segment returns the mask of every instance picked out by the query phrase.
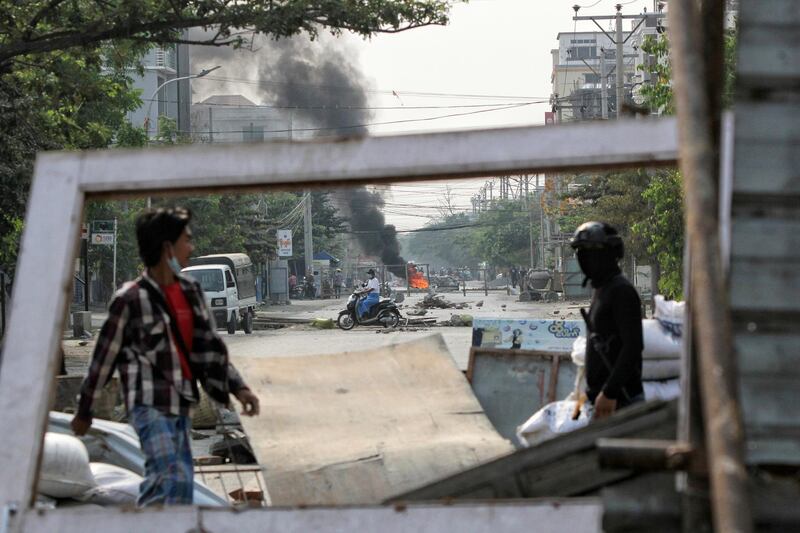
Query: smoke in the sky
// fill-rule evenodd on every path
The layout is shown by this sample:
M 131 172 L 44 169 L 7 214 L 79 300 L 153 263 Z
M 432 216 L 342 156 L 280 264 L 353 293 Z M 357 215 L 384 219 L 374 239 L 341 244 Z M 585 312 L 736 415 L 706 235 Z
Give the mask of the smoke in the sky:
M 193 47 L 192 60 L 195 69 L 221 65 L 215 76 L 193 85 L 200 101 L 213 94 L 242 94 L 257 103 L 291 108 L 292 126 L 299 138 L 330 136 L 360 136 L 369 133 L 364 125 L 372 118 L 367 95 L 368 83 L 352 60 L 349 50 L 339 41 L 327 36 L 312 42 L 302 35 L 291 39 L 271 40 L 256 37 L 252 50 L 223 48 Z M 363 187 L 349 191 L 347 205 L 342 206 L 361 247 L 368 254 L 380 257 L 395 275 L 406 277 L 405 261 L 400 255 L 400 247 L 394 226 L 386 224 L 382 210 L 384 203 L 382 196 Z

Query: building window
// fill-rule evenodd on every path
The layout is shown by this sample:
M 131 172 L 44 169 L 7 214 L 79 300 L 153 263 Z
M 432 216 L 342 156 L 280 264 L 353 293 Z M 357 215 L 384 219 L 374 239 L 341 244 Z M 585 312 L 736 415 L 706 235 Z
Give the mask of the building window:
M 247 142 L 264 141 L 264 126 L 254 126 L 251 122 L 249 125 L 244 127 L 242 132 L 243 136 L 243 141 Z
M 576 47 L 568 49 L 568 60 L 597 59 L 597 47 L 581 46 Z
M 586 84 L 599 84 L 600 82 L 600 76 L 597 74 L 592 73 L 588 73 L 584 75 Z

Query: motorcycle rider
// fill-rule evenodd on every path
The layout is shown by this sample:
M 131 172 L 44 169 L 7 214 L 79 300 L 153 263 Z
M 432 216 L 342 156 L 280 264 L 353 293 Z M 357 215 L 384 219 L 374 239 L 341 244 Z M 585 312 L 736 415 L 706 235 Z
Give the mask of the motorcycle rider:
M 360 319 L 366 317 L 373 306 L 379 303 L 380 286 L 379 282 L 375 276 L 375 272 L 374 269 L 370 269 L 366 272 L 370 277 L 364 290 L 366 297 L 361 300 L 358 305 L 358 314 Z
M 618 262 L 624 255 L 624 246 L 621 238 L 613 227 L 606 223 L 591 221 L 578 227 L 571 242 L 571 247 L 576 250 L 577 260 L 585 276 L 584 285 L 590 280 L 593 289 L 591 305 L 588 314 L 581 308 L 587 327 L 586 374 L 588 400 L 593 403 L 595 411 L 594 417 L 599 420 L 608 416 L 618 409 L 644 400 L 642 381 L 642 360 L 643 340 L 640 299 L 636 290 L 620 270 Z

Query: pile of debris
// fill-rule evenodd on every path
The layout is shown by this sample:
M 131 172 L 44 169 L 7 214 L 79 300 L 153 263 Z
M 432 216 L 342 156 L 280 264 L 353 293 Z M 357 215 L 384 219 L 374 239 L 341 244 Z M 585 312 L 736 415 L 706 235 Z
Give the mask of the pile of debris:
M 451 302 L 441 295 L 433 294 L 429 294 L 424 297 L 424 299 L 416 304 L 416 307 L 423 309 L 429 309 L 433 308 L 444 309 L 462 309 L 469 308 L 468 303 L 455 303 Z

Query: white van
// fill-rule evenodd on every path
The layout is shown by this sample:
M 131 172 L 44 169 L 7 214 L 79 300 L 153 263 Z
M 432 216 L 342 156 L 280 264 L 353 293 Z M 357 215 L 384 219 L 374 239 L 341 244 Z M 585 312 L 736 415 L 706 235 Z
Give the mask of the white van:
M 190 260 L 190 266 L 181 271 L 197 280 L 204 291 L 206 302 L 219 329 L 227 328 L 228 334 L 234 334 L 237 329 L 241 329 L 247 334 L 252 333 L 255 314 L 256 296 L 255 271 L 252 261 L 246 254 L 240 253 L 199 256 Z

